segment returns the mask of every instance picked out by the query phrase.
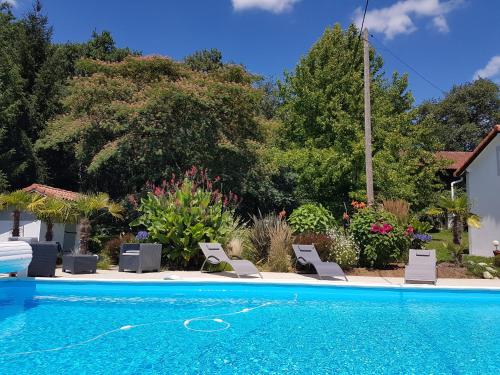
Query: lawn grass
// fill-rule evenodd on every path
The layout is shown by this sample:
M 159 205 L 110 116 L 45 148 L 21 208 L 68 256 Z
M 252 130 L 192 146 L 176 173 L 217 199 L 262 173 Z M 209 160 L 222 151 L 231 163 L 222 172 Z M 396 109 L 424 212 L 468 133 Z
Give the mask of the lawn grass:
M 451 230 L 443 230 L 436 233 L 432 233 L 432 239 L 426 246 L 426 248 L 431 249 L 435 249 L 436 251 L 437 260 L 439 263 L 444 262 L 452 262 L 453 258 L 451 254 L 443 247 L 443 242 L 452 242 L 452 235 Z M 468 233 L 464 231 L 462 238 L 462 242 L 468 250 Z

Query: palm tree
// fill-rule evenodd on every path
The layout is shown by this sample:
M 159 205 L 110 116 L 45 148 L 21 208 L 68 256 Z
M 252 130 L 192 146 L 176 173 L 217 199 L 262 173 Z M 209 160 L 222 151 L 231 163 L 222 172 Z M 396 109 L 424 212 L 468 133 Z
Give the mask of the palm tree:
M 444 214 L 451 215 L 452 219 L 452 225 L 453 243 L 457 245 L 461 245 L 461 242 L 463 230 L 463 224 L 466 223 L 471 227 L 476 228 L 480 228 L 480 217 L 470 211 L 471 207 L 467 199 L 466 195 L 462 193 L 453 199 L 447 195 L 443 195 L 438 199 L 437 206 L 427 211 L 431 215 L 442 215 Z
M 88 244 L 92 229 L 92 220 L 98 216 L 104 214 L 109 214 L 118 219 L 122 219 L 122 206 L 111 201 L 108 195 L 104 193 L 97 193 L 99 194 L 82 195 L 74 202 L 71 205 L 69 212 L 68 219 L 73 219 L 74 221 L 79 223 L 80 230 L 79 247 L 79 254 L 85 254 L 88 250 Z
M 31 212 L 37 208 L 44 204 L 45 197 L 37 193 L 32 193 L 26 192 L 22 190 L 18 190 L 13 192 L 0 195 L 0 205 L 2 209 L 6 209 L 10 208 L 13 210 L 12 213 L 13 220 L 12 235 L 14 237 L 20 237 L 20 221 L 21 211 L 27 211 Z
M 70 214 L 70 202 L 60 199 L 48 197 L 44 197 L 43 204 L 39 204 L 34 207 L 30 207 L 28 208 L 38 219 L 42 220 L 46 223 L 47 227 L 45 235 L 45 241 L 53 241 L 53 225 L 58 222 L 63 223 L 67 221 Z

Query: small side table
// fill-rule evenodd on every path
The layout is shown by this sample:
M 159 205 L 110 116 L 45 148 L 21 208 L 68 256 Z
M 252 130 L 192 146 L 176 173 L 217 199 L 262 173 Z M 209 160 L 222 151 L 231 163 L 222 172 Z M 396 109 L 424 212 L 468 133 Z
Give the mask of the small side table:
M 65 272 L 75 274 L 96 273 L 98 258 L 98 256 L 94 255 L 63 255 L 62 271 Z

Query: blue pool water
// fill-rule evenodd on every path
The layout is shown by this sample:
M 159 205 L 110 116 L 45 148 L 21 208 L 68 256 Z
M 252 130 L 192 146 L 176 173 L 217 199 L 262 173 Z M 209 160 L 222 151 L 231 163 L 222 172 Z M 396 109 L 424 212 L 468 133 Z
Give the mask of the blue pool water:
M 263 374 L 500 374 L 500 293 L 494 292 L 382 289 L 342 287 L 283 286 L 236 284 L 155 284 L 40 282 L 0 281 L 0 374 Z

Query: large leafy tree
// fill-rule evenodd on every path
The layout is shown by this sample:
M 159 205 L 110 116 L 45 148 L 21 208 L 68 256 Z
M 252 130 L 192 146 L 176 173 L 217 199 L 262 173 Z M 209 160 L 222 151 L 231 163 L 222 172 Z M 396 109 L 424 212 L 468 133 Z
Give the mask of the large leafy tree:
M 500 123 L 500 87 L 494 82 L 487 79 L 479 79 L 472 82 L 455 86 L 440 100 L 426 101 L 419 106 L 418 121 L 427 121 L 429 126 L 433 126 L 444 149 L 454 151 L 471 151 L 492 128 L 496 124 Z
M 283 122 L 283 141 L 281 146 L 285 151 L 282 160 L 298 174 L 296 193 L 299 200 L 314 200 L 338 210 L 342 209 L 342 202 L 352 197 L 364 199 L 363 96 L 363 77 L 362 54 L 359 48 L 359 31 L 352 25 L 345 30 L 336 25 L 326 31 L 299 62 L 293 73 L 288 73 L 280 84 L 281 97 L 283 104 L 279 111 Z M 438 168 L 430 151 L 435 145 L 431 136 L 412 124 L 412 110 L 413 98 L 407 87 L 407 77 L 394 73 L 390 79 L 385 78 L 382 58 L 371 48 L 370 57 L 374 161 L 376 194 L 381 198 L 402 198 L 408 200 L 418 207 L 427 204 L 419 199 L 422 190 L 434 190 L 435 173 Z M 429 198 L 428 194 L 423 196 L 423 200 Z
M 226 66 L 212 73 L 194 71 L 184 64 L 160 57 L 130 57 L 118 63 L 107 63 L 86 59 L 81 60 L 76 64 L 80 75 L 72 80 L 64 101 L 64 113 L 50 122 L 46 134 L 37 142 L 36 149 L 50 167 L 49 173 L 59 186 L 67 186 L 67 181 L 78 181 L 83 190 L 106 191 L 115 197 L 140 190 L 146 181 L 156 181 L 166 176 L 186 170 L 192 165 L 210 168 L 212 175 L 220 175 L 225 182 L 225 189 L 239 192 L 256 158 L 251 146 L 261 138 L 256 116 L 261 98 L 261 92 L 252 86 L 253 77 L 241 67 L 232 65 Z M 63 180 L 57 173 L 61 170 L 66 170 Z

